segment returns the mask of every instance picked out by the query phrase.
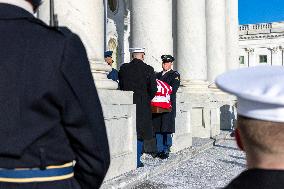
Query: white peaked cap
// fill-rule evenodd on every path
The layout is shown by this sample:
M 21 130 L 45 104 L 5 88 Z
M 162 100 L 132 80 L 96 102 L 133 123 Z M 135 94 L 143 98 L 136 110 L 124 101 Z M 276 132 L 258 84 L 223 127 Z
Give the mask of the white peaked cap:
M 260 66 L 258 67 L 246 68 L 230 71 L 217 77 L 216 81 L 216 85 L 222 90 L 231 94 L 237 96 L 238 100 L 238 114 L 247 117 L 261 120 L 277 122 L 284 122 L 284 67 L 280 66 Z
M 145 48 L 129 48 L 130 53 L 145 53 Z

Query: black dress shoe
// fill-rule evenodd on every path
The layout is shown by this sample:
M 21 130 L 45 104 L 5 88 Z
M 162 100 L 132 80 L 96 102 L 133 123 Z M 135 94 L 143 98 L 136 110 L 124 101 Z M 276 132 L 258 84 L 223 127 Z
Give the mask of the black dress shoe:
M 169 153 L 161 152 L 159 154 L 158 152 L 158 157 L 161 159 L 167 159 L 169 157 Z
M 139 166 L 138 167 L 138 168 L 143 167 L 144 167 L 144 164 L 141 162 Z
M 158 157 L 158 153 L 150 153 L 150 155 L 154 158 Z

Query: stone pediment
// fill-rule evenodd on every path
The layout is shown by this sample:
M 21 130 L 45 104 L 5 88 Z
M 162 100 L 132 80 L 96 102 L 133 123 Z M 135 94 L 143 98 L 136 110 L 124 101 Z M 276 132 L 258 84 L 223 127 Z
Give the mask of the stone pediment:
M 250 35 L 240 35 L 239 38 L 240 41 L 245 40 L 256 40 L 271 39 L 280 38 L 284 37 L 284 32 L 282 33 L 274 33 L 266 34 Z

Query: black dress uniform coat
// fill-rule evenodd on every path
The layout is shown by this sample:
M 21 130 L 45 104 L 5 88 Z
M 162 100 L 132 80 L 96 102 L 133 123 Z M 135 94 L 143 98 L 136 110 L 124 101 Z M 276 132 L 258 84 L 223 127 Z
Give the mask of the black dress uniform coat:
M 228 189 L 283 189 L 284 187 L 284 170 L 271 170 L 255 169 L 251 169 L 246 171 L 245 171 L 232 181 L 229 185 L 224 188 Z
M 155 132 L 174 133 L 175 131 L 175 127 L 176 107 L 176 93 L 180 85 L 180 76 L 178 72 L 171 70 L 169 71 L 163 75 L 162 76 L 162 72 L 157 73 L 157 79 L 158 79 L 167 83 L 172 87 L 172 93 L 170 97 L 171 98 L 172 106 L 172 111 L 167 113 L 165 113 L 153 114 L 153 120 L 154 130 Z
M 75 188 L 90 189 L 99 188 L 109 167 L 110 158 L 105 126 L 101 107 L 90 69 L 84 46 L 78 36 L 70 32 L 61 32 L 49 27 L 42 22 L 33 17 L 33 15 L 23 9 L 16 6 L 0 3 L 0 145 L 0 168 L 43 168 L 49 165 L 59 165 L 76 160 L 76 164 L 74 168 L 75 179 L 52 182 L 19 184 L 5 183 L 0 183 L 0 188 L 12 188 L 31 189 L 35 188 L 46 189 L 56 189 Z
M 121 90 L 128 91 L 133 91 L 134 93 L 133 100 L 136 105 L 136 122 L 137 136 L 138 140 L 147 140 L 153 138 L 152 115 L 151 110 L 151 101 L 154 97 L 157 90 L 156 78 L 155 76 L 154 69 L 150 66 L 146 64 L 142 61 L 138 59 L 133 59 L 129 64 L 124 64 L 120 67 L 119 76 L 119 85 Z

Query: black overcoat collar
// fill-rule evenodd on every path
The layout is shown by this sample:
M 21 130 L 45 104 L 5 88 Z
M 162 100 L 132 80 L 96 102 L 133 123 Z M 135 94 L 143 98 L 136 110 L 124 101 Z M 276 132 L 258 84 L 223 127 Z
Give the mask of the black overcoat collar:
M 130 63 L 144 63 L 142 60 L 134 58 Z

